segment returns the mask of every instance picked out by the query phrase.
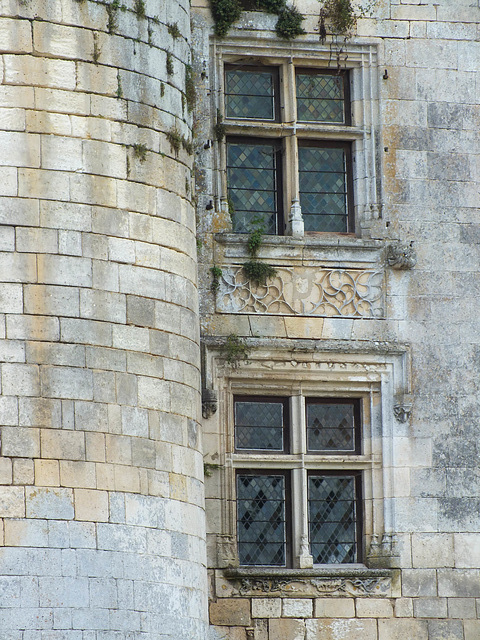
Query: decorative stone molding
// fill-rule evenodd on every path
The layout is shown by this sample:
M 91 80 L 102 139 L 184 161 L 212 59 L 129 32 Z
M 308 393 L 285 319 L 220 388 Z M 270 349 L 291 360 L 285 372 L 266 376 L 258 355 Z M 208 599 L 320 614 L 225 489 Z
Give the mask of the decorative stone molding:
M 277 274 L 264 285 L 256 285 L 246 278 L 241 266 L 222 266 L 222 276 L 216 302 L 216 312 L 227 313 L 273 314 L 277 315 L 358 318 L 380 318 L 384 316 L 384 281 L 383 272 L 372 269 L 326 269 L 318 267 L 276 267 Z
M 415 250 L 413 248 L 413 241 L 409 243 L 402 243 L 392 244 L 387 247 L 387 264 L 394 269 L 401 270 L 406 270 L 411 269 L 416 265 L 417 257 Z
M 384 570 L 372 569 L 354 569 L 347 571 L 340 569 L 296 570 L 279 570 L 276 575 L 272 572 L 264 571 L 262 575 L 256 575 L 248 569 L 232 569 L 224 570 L 224 574 L 232 586 L 229 596 L 237 596 L 248 597 L 261 595 L 265 597 L 333 597 L 343 596 L 358 597 L 390 597 L 392 589 L 392 575 Z

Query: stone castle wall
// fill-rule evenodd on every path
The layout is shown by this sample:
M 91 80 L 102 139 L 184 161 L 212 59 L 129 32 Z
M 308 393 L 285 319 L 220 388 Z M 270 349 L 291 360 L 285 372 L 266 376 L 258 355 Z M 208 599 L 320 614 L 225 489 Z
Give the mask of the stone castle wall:
M 300 60 L 317 55 L 318 67 L 336 66 L 336 51 L 343 46 L 340 64 L 353 72 L 353 101 L 361 99 L 363 84 L 372 68 L 374 81 L 365 94 L 372 102 L 378 186 L 371 210 L 356 206 L 357 238 L 266 238 L 258 257 L 277 268 L 277 275 L 263 289 L 245 281 L 240 265 L 249 258 L 244 239 L 232 235 L 228 211 L 220 206 L 222 191 L 215 131 L 208 124 L 201 135 L 213 143 L 199 158 L 199 230 L 201 239 L 202 327 L 212 360 L 206 384 L 218 392 L 218 410 L 204 421 L 206 452 L 216 467 L 206 482 L 209 552 L 213 583 L 210 614 L 215 638 L 270 640 L 392 640 L 397 638 L 474 640 L 480 636 L 480 575 L 478 443 L 479 428 L 478 379 L 479 326 L 478 322 L 479 218 L 478 111 L 480 47 L 478 41 L 479 6 L 470 0 L 418 2 L 381 0 L 358 22 L 355 35 L 340 46 L 328 34 L 325 43 L 319 42 L 319 3 L 300 0 L 294 4 L 304 13 L 306 34 L 287 44 L 274 35 L 275 16 L 246 11 L 223 40 L 211 37 L 212 22 L 204 1 L 194 3 L 198 68 L 209 69 L 202 106 L 213 123 L 212 106 L 221 103 L 221 62 L 248 63 L 249 56 L 268 65 L 283 65 L 282 55 Z M 318 575 L 225 570 L 236 549 L 224 553 L 225 542 L 236 545 L 230 536 L 235 507 L 224 507 L 234 492 L 230 469 L 233 449 L 222 455 L 232 433 L 231 394 L 288 393 L 287 370 L 290 366 L 292 390 L 305 380 L 341 394 L 340 375 L 365 352 L 362 365 L 372 381 L 384 371 L 375 361 L 375 350 L 407 349 L 402 393 L 381 391 L 383 442 L 391 443 L 382 450 L 383 490 L 396 543 L 389 553 L 393 574 L 384 592 L 359 574 L 342 575 L 331 567 Z M 380 272 L 384 301 L 379 302 L 377 318 L 323 310 L 302 314 L 298 301 L 307 300 L 307 311 L 315 305 L 294 287 L 331 269 L 347 270 L 365 268 Z M 231 333 L 243 339 L 249 353 L 249 361 L 227 366 L 222 345 Z M 398 243 L 417 258 L 401 269 L 389 250 Z M 212 292 L 211 265 L 222 269 L 219 288 Z M 370 46 L 373 55 L 359 62 L 358 50 Z M 356 204 L 364 205 L 361 181 L 356 186 Z M 365 64 L 362 74 L 355 75 L 357 66 Z M 354 364 L 349 377 L 356 380 Z
M 190 23 L 188 1 L 114 3 L 89 0 L 9 0 L 0 6 L 1 83 L 0 88 L 0 261 L 1 459 L 0 636 L 6 640 L 101 640 L 203 637 L 205 602 L 203 499 L 203 470 L 198 425 L 199 365 L 195 230 L 191 188 L 191 104 L 188 91 Z

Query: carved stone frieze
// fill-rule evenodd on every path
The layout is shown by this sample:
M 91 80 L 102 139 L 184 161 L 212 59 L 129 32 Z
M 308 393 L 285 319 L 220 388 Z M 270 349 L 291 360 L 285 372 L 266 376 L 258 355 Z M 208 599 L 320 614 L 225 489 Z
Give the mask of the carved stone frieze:
M 367 597 L 371 596 L 380 597 L 388 597 L 391 590 L 391 577 L 309 577 L 304 579 L 296 578 L 266 578 L 242 578 L 237 588 L 239 595 L 244 596 L 265 595 L 288 596 L 311 596 L 315 597 L 326 596 L 342 596 Z
M 224 266 L 216 301 L 216 310 L 225 313 L 275 314 L 326 317 L 363 318 L 379 318 L 384 316 L 384 272 L 371 269 L 325 269 L 314 267 L 276 267 L 277 274 L 264 285 L 256 285 L 246 278 L 241 266 Z
M 409 243 L 398 243 L 389 245 L 387 249 L 387 264 L 394 269 L 403 270 L 411 269 L 416 265 L 417 257 L 415 250 L 413 248 L 413 242 Z

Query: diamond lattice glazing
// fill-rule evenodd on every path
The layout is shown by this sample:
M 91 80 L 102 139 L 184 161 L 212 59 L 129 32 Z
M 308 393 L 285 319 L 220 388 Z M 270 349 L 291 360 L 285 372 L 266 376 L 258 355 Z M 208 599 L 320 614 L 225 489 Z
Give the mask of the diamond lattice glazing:
M 311 550 L 315 564 L 340 563 L 351 563 L 357 561 L 356 524 L 355 483 L 354 476 L 331 476 L 311 475 L 308 480 L 309 527 Z
M 237 479 L 237 529 L 239 560 L 241 565 L 263 565 L 284 566 L 286 561 L 285 548 L 285 477 L 281 475 L 248 475 L 238 474 Z
M 307 405 L 307 450 L 310 452 L 319 451 L 341 451 L 350 452 L 355 450 L 354 413 L 354 408 L 353 404 L 317 404 L 311 403 Z
M 269 72 L 250 71 L 238 70 L 226 70 L 226 91 L 225 95 L 226 103 L 226 114 L 227 118 L 266 120 L 274 120 L 275 109 L 274 108 L 274 89 L 273 74 Z
M 270 402 L 245 402 L 237 401 L 235 404 L 235 443 L 236 449 L 257 450 L 283 451 L 283 404 L 279 402 L 274 403 Z
M 335 123 L 337 124 L 345 122 L 344 104 L 344 92 L 343 77 L 339 76 L 323 74 L 303 74 L 299 73 L 296 78 L 297 88 L 297 119 L 301 122 L 314 122 Z

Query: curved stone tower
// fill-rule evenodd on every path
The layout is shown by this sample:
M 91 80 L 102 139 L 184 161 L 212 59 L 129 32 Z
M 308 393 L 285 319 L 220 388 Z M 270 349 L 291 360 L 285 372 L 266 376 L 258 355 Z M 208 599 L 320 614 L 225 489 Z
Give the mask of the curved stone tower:
M 189 4 L 187 0 L 102 2 L 90 0 L 10 0 L 0 6 L 1 79 L 0 92 L 0 299 L 1 423 L 0 499 L 3 545 L 0 551 L 0 637 L 19 640 L 26 629 L 30 638 L 65 640 L 195 639 L 204 637 L 205 593 L 203 470 L 197 422 L 199 402 L 199 362 L 194 213 L 191 201 L 191 114 L 193 95 L 189 64 Z

